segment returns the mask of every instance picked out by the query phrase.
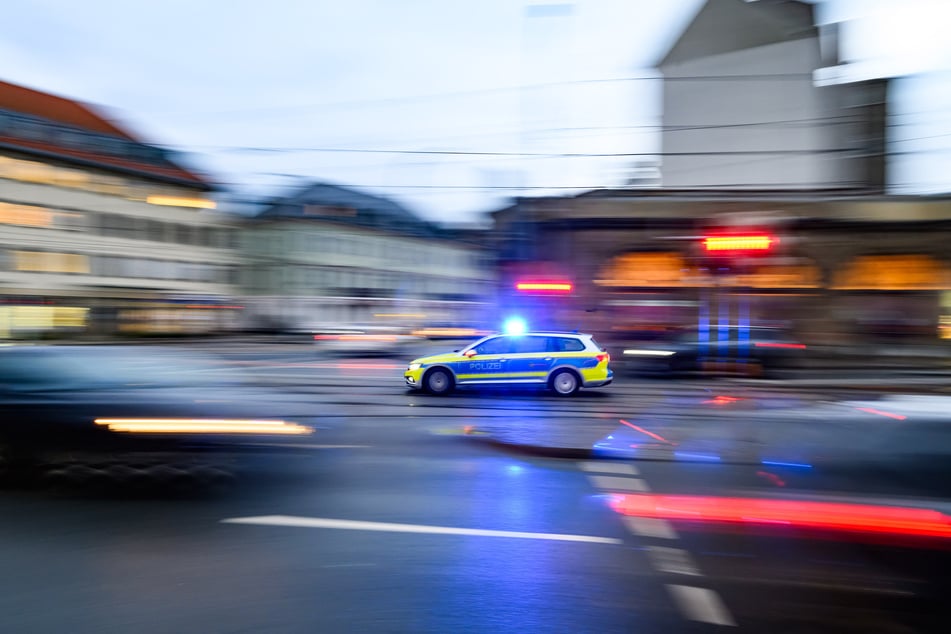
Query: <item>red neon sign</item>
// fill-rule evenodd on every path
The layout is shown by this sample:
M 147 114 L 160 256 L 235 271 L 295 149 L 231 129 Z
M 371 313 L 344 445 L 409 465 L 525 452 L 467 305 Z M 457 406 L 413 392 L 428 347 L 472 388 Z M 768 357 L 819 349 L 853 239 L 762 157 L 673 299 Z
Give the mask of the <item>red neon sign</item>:
M 573 291 L 573 284 L 565 282 L 517 282 L 515 290 L 522 291 L 564 292 L 565 293 Z
M 779 240 L 769 235 L 730 235 L 728 236 L 709 236 L 704 238 L 703 244 L 705 251 L 769 251 Z

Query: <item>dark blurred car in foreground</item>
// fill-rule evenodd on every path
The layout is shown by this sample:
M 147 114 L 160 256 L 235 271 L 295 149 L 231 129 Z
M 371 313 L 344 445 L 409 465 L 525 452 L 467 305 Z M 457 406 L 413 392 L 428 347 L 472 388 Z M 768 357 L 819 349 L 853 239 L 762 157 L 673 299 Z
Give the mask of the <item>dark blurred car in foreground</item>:
M 713 326 L 706 332 L 694 331 L 683 332 L 663 341 L 655 340 L 628 344 L 616 355 L 620 366 L 630 373 L 647 373 L 678 374 L 704 372 L 716 373 L 721 372 L 748 374 L 756 376 L 767 376 L 776 371 L 796 367 L 801 363 L 808 347 L 781 329 L 760 327 L 745 327 L 731 326 L 724 328 Z
M 11 346 L 0 348 L 0 473 L 38 475 L 51 479 L 75 480 L 92 479 L 135 480 L 193 478 L 200 480 L 229 479 L 234 457 L 249 451 L 295 445 L 313 433 L 313 426 L 299 412 L 294 421 L 274 415 L 281 399 L 247 388 L 236 375 L 226 373 L 212 361 L 146 347 L 124 346 Z

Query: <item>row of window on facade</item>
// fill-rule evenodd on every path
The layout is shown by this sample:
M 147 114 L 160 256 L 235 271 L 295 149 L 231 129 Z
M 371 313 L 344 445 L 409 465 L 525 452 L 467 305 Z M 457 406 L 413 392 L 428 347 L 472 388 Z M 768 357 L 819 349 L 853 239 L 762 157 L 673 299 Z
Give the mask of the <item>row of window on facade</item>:
M 452 296 L 485 297 L 491 289 L 488 283 L 477 280 L 440 278 L 432 276 L 413 276 L 384 271 L 354 270 L 341 267 L 291 267 L 271 266 L 246 269 L 243 280 L 244 286 L 259 294 L 278 294 L 283 291 L 305 294 L 316 292 L 324 293 L 332 289 L 374 289 L 390 291 L 389 296 L 413 295 L 420 296 Z
M 236 270 L 234 266 L 203 263 L 128 257 L 39 251 L 10 250 L 0 252 L 0 268 L 11 271 L 49 273 L 82 274 L 111 277 L 232 284 L 236 283 Z
M 164 154 L 161 149 L 117 137 L 57 124 L 21 113 L 0 110 L 0 133 L 28 140 L 41 142 L 73 149 L 98 152 L 115 156 L 155 163 L 164 160 Z
M 193 201 L 182 206 L 213 207 L 214 203 L 198 196 L 188 189 L 167 185 L 159 185 L 151 182 L 85 169 L 72 168 L 7 156 L 0 156 L 0 178 L 35 184 L 41 184 L 121 197 L 131 200 L 146 201 L 154 197 L 166 197 Z
M 391 239 L 376 235 L 350 234 L 337 231 L 318 232 L 312 231 L 297 231 L 293 232 L 270 232 L 268 248 L 271 253 L 286 253 L 348 255 L 381 260 L 394 264 L 411 264 L 450 269 L 475 269 L 484 264 L 484 257 L 477 252 L 470 252 L 447 248 L 441 248 L 418 241 Z M 260 253 L 260 248 L 255 248 L 256 238 L 251 233 L 249 247 Z
M 238 240 L 234 229 L 167 222 L 107 213 L 68 211 L 14 203 L 0 202 L 0 224 L 38 228 L 49 228 L 74 231 L 83 231 L 105 236 L 173 243 L 216 248 L 234 248 Z

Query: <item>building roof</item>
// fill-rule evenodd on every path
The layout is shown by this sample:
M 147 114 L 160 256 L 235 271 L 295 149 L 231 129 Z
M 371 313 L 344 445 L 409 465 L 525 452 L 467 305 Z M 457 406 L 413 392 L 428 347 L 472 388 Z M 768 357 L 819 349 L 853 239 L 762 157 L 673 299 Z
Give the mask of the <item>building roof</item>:
M 812 5 L 794 0 L 762 0 L 751 2 L 744 0 L 708 0 L 658 64 L 662 71 L 666 67 L 695 59 L 772 44 L 817 36 Z
M 509 205 L 491 212 L 491 216 L 515 208 L 522 204 L 555 204 L 580 199 L 642 199 L 646 201 L 690 201 L 713 202 L 748 201 L 759 202 L 802 202 L 851 201 L 883 202 L 921 201 L 926 202 L 951 201 L 951 193 L 919 194 L 884 194 L 879 191 L 858 188 L 790 189 L 740 189 L 702 188 L 642 188 L 620 189 L 602 188 L 565 196 L 544 196 L 517 198 Z
M 0 108 L 33 115 L 52 121 L 91 131 L 98 132 L 135 141 L 134 137 L 97 113 L 93 108 L 76 101 L 6 82 L 0 81 Z
M 99 114 L 94 107 L 76 101 L 9 83 L 0 81 L 0 148 L 45 159 L 53 159 L 87 167 L 92 167 L 203 190 L 213 189 L 211 184 L 203 177 L 171 160 L 167 151 L 145 143 Z
M 401 205 L 389 199 L 333 184 L 323 183 L 314 183 L 285 198 L 275 201 L 258 215 L 258 219 L 285 219 L 308 220 L 340 223 L 431 238 L 449 237 L 446 231 L 434 224 L 420 218 Z

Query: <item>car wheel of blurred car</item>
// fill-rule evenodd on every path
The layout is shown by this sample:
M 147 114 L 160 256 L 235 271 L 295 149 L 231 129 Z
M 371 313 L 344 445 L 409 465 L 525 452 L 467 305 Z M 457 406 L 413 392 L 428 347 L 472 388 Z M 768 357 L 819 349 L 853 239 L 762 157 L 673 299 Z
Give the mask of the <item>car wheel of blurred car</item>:
M 451 375 L 445 370 L 440 368 L 436 368 L 431 370 L 425 375 L 423 383 L 427 392 L 434 395 L 442 395 L 447 394 L 453 390 L 453 381 Z
M 555 373 L 550 380 L 550 386 L 558 395 L 565 396 L 570 396 L 576 393 L 580 387 L 580 383 L 577 376 L 569 370 L 562 370 Z

